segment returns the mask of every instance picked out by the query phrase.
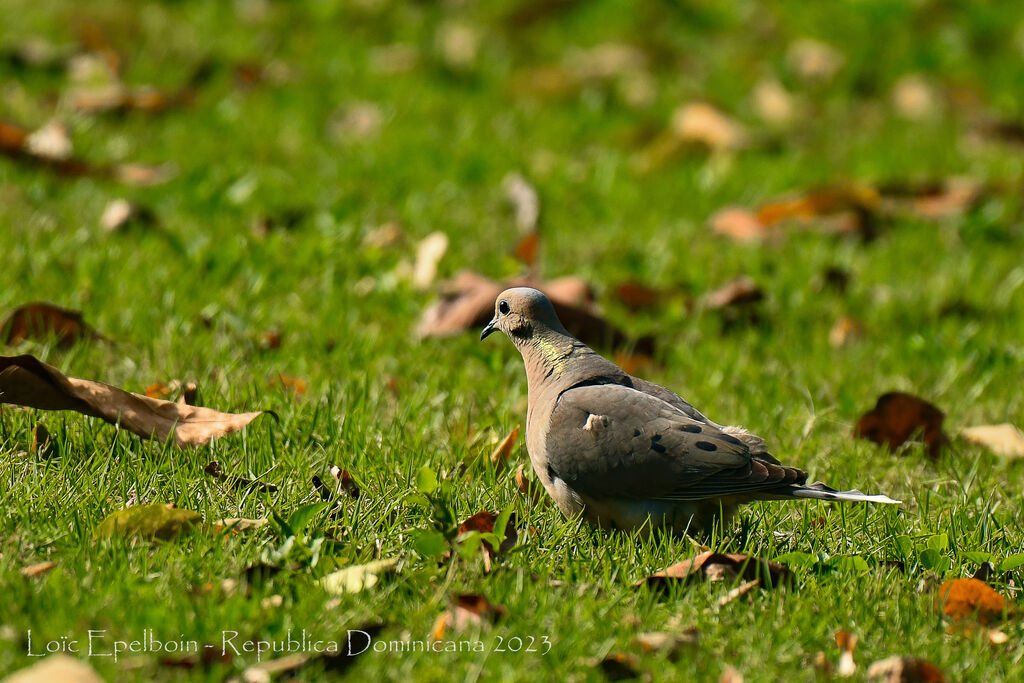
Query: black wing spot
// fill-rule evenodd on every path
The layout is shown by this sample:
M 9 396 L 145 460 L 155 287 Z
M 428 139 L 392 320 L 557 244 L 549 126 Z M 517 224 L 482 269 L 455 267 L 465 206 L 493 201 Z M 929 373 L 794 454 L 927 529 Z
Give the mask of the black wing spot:
M 731 435 L 727 434 L 723 434 L 719 436 L 719 439 L 728 443 L 732 445 L 738 446 L 742 446 L 744 444 L 739 439 Z
M 695 445 L 699 448 L 706 451 L 717 451 L 717 446 L 711 442 L 705 441 L 698 441 Z
M 659 454 L 663 454 L 667 452 L 667 448 L 663 445 L 659 443 L 662 437 L 659 433 L 651 437 L 651 444 L 650 448 Z
M 682 431 L 690 433 L 698 434 L 702 432 L 702 428 L 695 424 L 685 424 L 680 427 Z
M 638 429 L 634 429 L 633 437 L 638 437 L 641 435 L 641 431 Z

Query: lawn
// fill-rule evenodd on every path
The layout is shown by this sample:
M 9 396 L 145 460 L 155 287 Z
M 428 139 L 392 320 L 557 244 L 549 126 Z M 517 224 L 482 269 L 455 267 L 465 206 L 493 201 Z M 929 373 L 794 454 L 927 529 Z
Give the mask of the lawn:
M 749 680 L 817 680 L 838 665 L 837 630 L 857 635 L 855 681 L 876 661 L 897 655 L 926 658 L 953 680 L 1005 681 L 1024 679 L 1022 568 L 1007 560 L 1024 549 L 1024 462 L 957 437 L 965 426 L 1024 422 L 1024 127 L 1024 8 L 1008 3 L 874 0 L 834 3 L 725 1 L 406 3 L 395 0 L 178 2 L 7 0 L 0 26 L 0 119 L 30 131 L 60 121 L 87 173 L 24 154 L 0 155 L 0 315 L 36 300 L 76 310 L 105 338 L 62 346 L 46 335 L 6 345 L 0 355 L 32 354 L 66 373 L 143 393 L 155 383 L 196 382 L 201 405 L 232 412 L 273 410 L 240 432 L 192 449 L 141 438 L 77 413 L 0 408 L 0 674 L 34 664 L 46 641 L 142 639 L 221 645 L 226 630 L 245 640 L 287 640 L 288 633 L 343 640 L 347 630 L 380 626 L 378 643 L 426 642 L 455 596 L 478 594 L 506 610 L 494 623 L 451 624 L 446 641 L 482 642 L 482 652 L 368 651 L 351 663 L 351 676 L 390 680 L 598 680 L 620 673 L 656 680 L 718 680 L 729 666 Z M 718 422 L 741 425 L 766 438 L 774 456 L 833 486 L 902 498 L 901 507 L 789 502 L 755 503 L 710 538 L 616 535 L 588 528 L 520 492 L 515 469 L 525 462 L 526 379 L 518 352 L 499 334 L 480 343 L 478 330 L 421 339 L 417 323 L 447 279 L 467 268 L 501 281 L 528 271 L 513 253 L 526 231 L 507 196 L 510 174 L 519 174 L 539 197 L 537 278 L 576 276 L 593 288 L 601 319 L 655 344 L 650 358 L 617 349 L 639 376 L 670 387 Z M 698 545 L 788 563 L 796 582 L 719 604 L 734 582 L 700 582 L 661 593 L 633 583 L 700 552 Z M 894 451 L 852 436 L 857 419 L 886 391 L 907 391 L 942 409 L 950 442 L 934 460 L 919 442 Z M 157 653 L 80 658 L 108 680 L 241 680 L 257 652 L 209 660 Z M 728 206 L 752 209 L 825 186 L 869 198 L 765 226 L 766 238 L 744 241 L 713 232 L 715 213 Z M 999 569 L 987 581 L 1007 600 L 1009 616 L 984 626 L 949 621 L 935 602 L 942 581 L 973 575 L 987 558 Z M 143 503 L 173 503 L 206 521 L 167 543 L 100 537 L 96 530 L 108 514 Z M 479 511 L 515 511 L 516 545 L 488 562 L 454 527 Z M 393 557 L 399 562 L 373 586 L 331 594 L 318 581 L 335 570 Z M 82 104 L 112 82 L 165 93 L 166 111 L 126 99 L 106 112 Z M 757 283 L 762 300 L 715 309 L 706 295 L 741 275 Z M 974 193 L 935 215 L 922 208 L 922 184 L 949 181 Z M 312 477 L 332 483 L 331 465 L 350 472 L 361 491 L 324 507 Z M 696 132 L 679 132 L 680 106 L 709 102 L 717 113 Z M 433 278 L 416 247 L 435 231 L 449 239 Z M 143 185 L 106 170 L 127 163 L 152 165 L 168 176 Z M 313 658 L 274 679 L 317 680 L 336 660 Z M 660 294 L 651 305 L 630 306 L 618 295 L 621 283 L 640 283 Z M 111 231 L 100 218 L 120 198 L 142 212 Z M 635 639 L 652 631 L 697 641 L 648 652 Z M 258 529 L 224 534 L 211 523 L 229 517 L 272 520 Z M 488 456 L 516 426 L 521 431 L 504 466 Z M 50 458 L 30 447 L 40 421 L 53 436 Z M 861 330 L 839 344 L 831 331 L 846 316 Z M 516 637 L 535 641 L 538 652 L 498 651 Z M 289 546 L 286 520 L 312 514 Z M 234 476 L 274 484 L 276 492 L 231 484 Z M 50 560 L 53 570 L 26 578 L 21 569 Z M 229 480 L 206 473 L 210 461 L 218 461 Z M 896 198 L 897 183 L 921 196 Z

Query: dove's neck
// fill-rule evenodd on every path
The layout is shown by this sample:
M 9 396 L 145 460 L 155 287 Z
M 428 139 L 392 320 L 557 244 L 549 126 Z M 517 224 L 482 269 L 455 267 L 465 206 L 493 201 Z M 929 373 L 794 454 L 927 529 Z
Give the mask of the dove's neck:
M 527 376 L 530 405 L 537 405 L 543 397 L 556 396 L 567 389 L 589 380 L 600 379 L 616 382 L 628 377 L 622 370 L 564 331 L 545 328 L 537 330 L 528 338 L 514 340 L 523 357 Z

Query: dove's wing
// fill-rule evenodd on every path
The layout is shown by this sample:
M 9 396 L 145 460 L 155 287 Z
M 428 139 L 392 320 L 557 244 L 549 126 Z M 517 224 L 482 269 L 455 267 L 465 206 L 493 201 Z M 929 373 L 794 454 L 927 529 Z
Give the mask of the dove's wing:
M 550 474 L 563 480 L 578 493 L 588 497 L 648 500 L 693 500 L 770 489 L 803 483 L 807 475 L 799 470 L 779 465 L 753 454 L 743 441 L 717 427 L 689 416 L 664 400 L 630 387 L 610 384 L 578 386 L 561 394 L 551 414 L 545 439 L 545 450 Z

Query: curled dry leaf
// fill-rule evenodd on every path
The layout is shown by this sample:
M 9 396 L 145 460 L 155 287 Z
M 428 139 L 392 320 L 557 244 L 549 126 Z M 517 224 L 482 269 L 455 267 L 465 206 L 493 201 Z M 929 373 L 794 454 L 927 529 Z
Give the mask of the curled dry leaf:
M 761 587 L 772 587 L 793 582 L 794 578 L 792 572 L 784 565 L 743 554 L 728 554 L 706 551 L 691 559 L 676 564 L 635 583 L 634 587 L 645 585 L 651 588 L 664 590 L 671 584 L 687 585 L 699 581 L 734 581 L 738 579 L 745 581 L 758 580 Z
M 945 414 L 933 405 L 915 396 L 900 392 L 889 392 L 879 398 L 874 408 L 863 415 L 858 422 L 854 430 L 854 436 L 887 446 L 891 450 L 895 451 L 909 440 L 920 434 L 926 446 L 930 457 L 936 459 L 948 439 L 942 429 Z
M 998 425 L 983 425 L 965 428 L 961 432 L 961 436 L 969 442 L 984 446 L 996 453 L 1003 456 L 1017 458 L 1024 457 L 1024 433 L 1014 425 L 1006 423 Z
M 854 675 L 857 668 L 854 659 L 854 652 L 858 639 L 857 635 L 844 630 L 838 630 L 835 635 L 835 641 L 840 650 L 840 659 L 837 667 L 836 672 L 839 677 L 849 677 Z
M 136 539 L 169 541 L 190 530 L 202 520 L 201 515 L 194 511 L 178 508 L 171 504 L 154 504 L 138 505 L 111 513 L 100 523 L 95 532 L 96 538 L 107 538 L 120 537 Z
M 760 587 L 760 579 L 755 579 L 743 583 L 732 589 L 716 601 L 716 606 L 720 608 L 725 606 L 739 598 L 749 593 L 754 589 Z
M 936 608 L 941 610 L 945 616 L 958 620 L 975 617 L 981 624 L 989 624 L 997 620 L 1002 619 L 1006 605 L 1003 597 L 984 582 L 974 578 L 962 578 L 946 581 L 940 586 L 935 601 Z
M 380 577 L 394 571 L 398 563 L 398 558 L 390 558 L 344 568 L 331 573 L 320 579 L 318 583 L 326 592 L 333 595 L 350 594 L 371 588 L 378 583 Z
M 519 428 L 517 425 L 501 442 L 495 449 L 490 456 L 491 463 L 497 468 L 503 467 L 505 463 L 509 460 L 517 440 L 519 433 Z
M 44 341 L 51 337 L 55 338 L 60 348 L 69 348 L 76 342 L 89 339 L 98 340 L 104 338 L 84 322 L 81 312 L 63 308 L 44 302 L 24 304 L 12 311 L 0 325 L 0 343 L 15 345 L 27 339 L 32 340 Z
M 946 678 L 941 670 L 933 664 L 925 660 L 911 657 L 894 656 L 871 664 L 867 672 L 868 678 L 873 680 L 882 679 L 882 683 L 946 683 Z
M 202 446 L 212 440 L 240 430 L 267 411 L 233 414 L 151 398 L 119 389 L 99 382 L 65 376 L 55 368 L 29 355 L 9 357 L 0 356 L 0 402 L 46 410 L 71 410 L 107 421 L 142 437 L 166 441 L 171 435 L 179 447 Z
M 482 594 L 460 594 L 453 599 L 449 608 L 436 619 L 431 631 L 431 639 L 437 641 L 444 640 L 447 631 L 460 632 L 472 627 L 481 628 L 494 623 L 507 614 L 507 609 L 503 606 L 490 603 Z
M 19 573 L 25 577 L 34 577 L 43 575 L 49 572 L 57 566 L 57 563 L 53 561 L 47 561 L 27 566 L 22 568 Z
M 540 504 L 545 500 L 545 496 L 541 493 L 540 484 L 532 485 L 526 473 L 525 465 L 520 464 L 514 474 L 517 488 L 524 497 L 534 505 Z
M 697 102 L 681 106 L 673 114 L 670 128 L 674 136 L 684 144 L 702 144 L 712 151 L 723 151 L 739 149 L 746 144 L 747 133 L 739 124 L 708 103 Z
M 91 667 L 80 660 L 61 654 L 48 656 L 34 664 L 21 669 L 4 678 L 2 683 L 52 683 L 56 681 L 63 683 L 103 683 L 103 678 Z
M 949 178 L 928 181 L 892 182 L 880 185 L 878 190 L 882 199 L 882 206 L 891 213 L 904 212 L 925 219 L 940 219 L 959 216 L 969 211 L 976 206 L 986 193 L 986 188 L 978 181 L 967 178 Z
M 474 531 L 481 533 L 494 533 L 498 514 L 487 511 L 481 511 L 463 521 L 460 525 L 458 531 L 459 535 Z M 492 557 L 496 554 L 502 554 L 508 552 L 518 542 L 518 533 L 516 529 L 516 517 L 513 512 L 506 525 L 505 532 L 505 537 L 496 552 L 489 541 L 484 540 L 482 544 L 488 555 Z
M 54 457 L 58 455 L 51 436 L 48 430 L 43 423 L 37 423 L 33 431 L 33 439 L 30 448 L 30 452 L 40 458 L 47 459 Z

